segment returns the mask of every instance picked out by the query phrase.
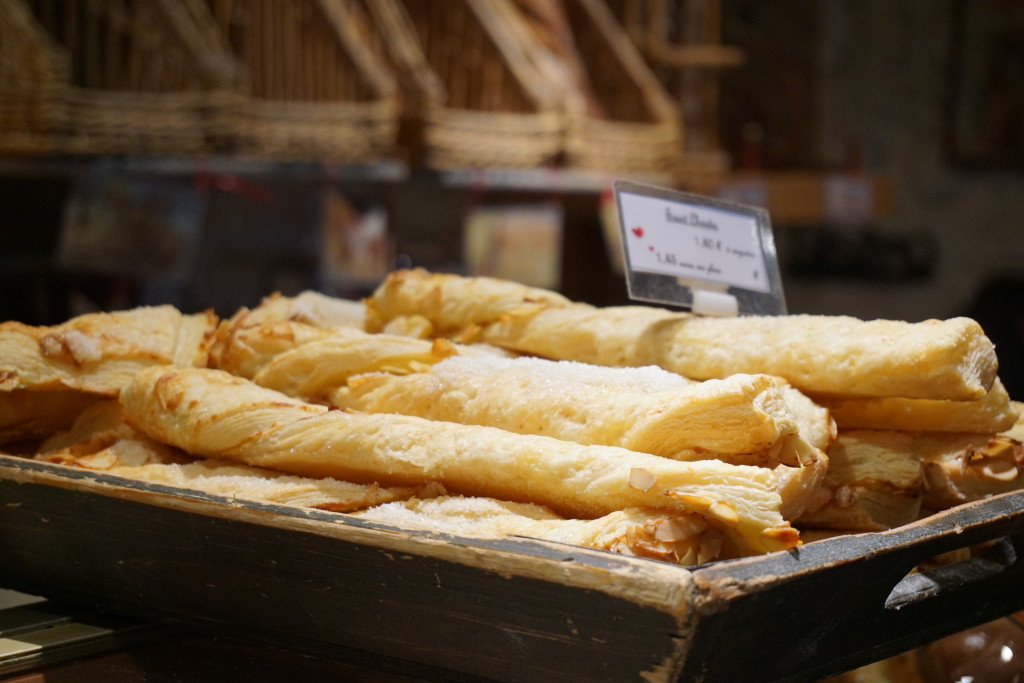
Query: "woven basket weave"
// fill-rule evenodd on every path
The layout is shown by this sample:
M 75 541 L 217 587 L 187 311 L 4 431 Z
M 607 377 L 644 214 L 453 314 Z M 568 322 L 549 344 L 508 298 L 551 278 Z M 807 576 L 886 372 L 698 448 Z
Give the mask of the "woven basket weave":
M 44 153 L 53 151 L 66 125 L 66 103 L 65 96 L 69 80 L 69 66 L 67 53 L 53 42 L 36 20 L 23 0 L 6 0 L 0 3 L 0 153 Z
M 365 162 L 393 156 L 398 120 L 398 86 L 388 66 L 369 46 L 369 20 L 364 7 L 354 0 L 207 0 L 218 29 L 246 71 L 246 93 L 236 100 L 224 125 L 233 151 L 239 155 L 284 160 L 324 160 Z
M 599 0 L 572 0 L 563 4 L 576 52 L 587 77 L 588 92 L 570 88 L 567 103 L 569 110 L 566 146 L 568 165 L 579 168 L 642 173 L 667 173 L 677 168 L 683 148 L 683 124 L 678 109 L 621 25 L 605 4 Z
M 85 0 L 70 2 L 47 0 L 27 0 L 38 22 L 68 53 L 70 61 L 70 86 L 64 93 L 67 116 L 67 133 L 60 143 L 60 151 L 85 154 L 190 155 L 208 152 L 210 113 L 222 106 L 236 86 L 237 66 L 212 26 L 212 20 L 202 0 Z
M 732 161 L 722 147 L 720 137 L 720 78 L 723 71 L 741 65 L 746 57 L 742 50 L 736 47 L 722 44 L 722 0 L 706 0 L 677 2 L 673 0 L 603 0 L 630 37 L 659 75 L 659 79 L 680 109 L 686 134 L 681 158 L 673 173 L 676 184 L 684 187 L 701 188 L 714 187 L 725 181 Z
M 422 156 L 431 167 L 441 169 L 488 166 L 507 167 L 533 167 L 556 160 L 561 154 L 565 123 L 558 84 L 545 73 L 529 31 L 511 0 L 368 0 L 381 34 L 389 48 L 390 58 L 401 79 L 407 101 L 415 104 L 416 112 L 409 111 L 421 124 Z

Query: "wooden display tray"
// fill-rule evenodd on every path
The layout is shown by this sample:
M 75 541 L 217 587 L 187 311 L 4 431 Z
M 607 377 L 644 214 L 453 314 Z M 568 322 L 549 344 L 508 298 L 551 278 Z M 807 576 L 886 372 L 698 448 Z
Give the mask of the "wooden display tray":
M 473 677 L 526 681 L 813 680 L 849 669 L 1023 608 L 1024 492 L 1015 492 L 957 508 L 892 531 L 841 537 L 807 544 L 797 549 L 692 568 L 525 538 L 482 540 L 400 530 L 340 514 L 240 501 L 0 454 L 0 586 L 94 606 L 133 617 L 168 619 L 236 626 L 320 645 L 325 653 L 342 646 Z M 972 559 L 927 572 L 907 574 L 914 566 L 938 554 L 983 543 L 989 548 Z

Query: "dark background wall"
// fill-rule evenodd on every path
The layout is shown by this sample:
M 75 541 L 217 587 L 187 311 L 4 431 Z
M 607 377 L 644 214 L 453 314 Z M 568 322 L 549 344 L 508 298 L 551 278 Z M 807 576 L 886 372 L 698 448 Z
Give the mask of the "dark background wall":
M 820 3 L 816 93 L 816 148 L 823 164 L 841 165 L 851 139 L 861 145 L 866 169 L 887 175 L 893 182 L 893 212 L 880 220 L 880 229 L 892 231 L 925 231 L 934 236 L 938 248 L 932 276 L 914 281 L 849 281 L 824 279 L 812 282 L 790 281 L 786 290 L 792 307 L 797 310 L 916 320 L 931 317 L 945 317 L 969 310 L 979 291 L 994 278 L 1024 279 L 1024 147 L 1019 136 L 1024 129 L 1024 25 L 1021 2 L 955 2 L 948 0 L 830 0 Z M 957 113 L 977 113 L 979 124 L 955 136 L 953 120 Z M 985 132 L 985 119 L 999 116 L 1016 137 Z M 968 148 L 969 141 L 988 137 L 992 141 L 976 153 Z M 999 70 L 1011 70 L 1009 81 L 997 80 Z M 1005 303 L 1024 310 L 1024 297 Z

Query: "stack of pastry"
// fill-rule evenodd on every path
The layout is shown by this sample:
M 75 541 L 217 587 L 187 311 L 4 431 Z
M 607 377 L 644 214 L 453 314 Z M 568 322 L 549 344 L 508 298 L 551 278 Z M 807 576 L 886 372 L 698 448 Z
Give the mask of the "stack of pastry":
M 365 302 L 343 301 L 309 292 L 293 298 L 275 295 L 224 320 L 162 307 L 84 316 L 47 329 L 0 323 L 0 448 L 32 457 L 215 494 L 332 510 L 396 527 L 472 536 L 527 536 L 687 564 L 791 548 L 801 542 L 799 529 L 875 530 L 909 522 L 930 511 L 1020 487 L 1021 444 L 1009 433 L 1020 412 L 997 381 L 995 350 L 975 322 L 964 319 L 910 323 L 802 316 L 709 319 L 643 306 L 596 308 L 511 282 L 410 271 L 393 272 Z
M 548 293 L 512 284 L 411 270 L 391 274 L 367 302 L 366 329 L 413 331 L 422 336 L 491 344 L 516 353 L 609 366 L 655 366 L 702 383 L 725 380 L 740 373 L 765 373 L 789 388 L 788 407 L 799 413 L 800 397 L 829 414 L 836 428 L 833 440 L 817 434 L 810 440 L 828 455 L 828 467 L 822 485 L 793 520 L 796 526 L 828 532 L 875 531 L 905 524 L 937 510 L 1021 488 L 1021 404 L 1011 400 L 997 377 L 998 363 L 993 346 L 975 321 L 964 318 L 913 323 L 883 320 L 863 321 L 848 317 L 798 315 L 769 317 L 707 318 L 647 306 L 597 307 L 552 298 Z M 805 424 L 800 433 L 810 436 L 815 428 Z

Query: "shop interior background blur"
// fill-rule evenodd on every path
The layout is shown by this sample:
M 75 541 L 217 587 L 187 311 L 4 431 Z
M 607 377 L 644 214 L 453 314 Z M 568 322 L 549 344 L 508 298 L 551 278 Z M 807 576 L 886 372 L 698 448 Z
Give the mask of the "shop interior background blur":
M 773 0 L 304 0 L 292 2 L 269 0 L 5 0 L 0 9 L 0 318 L 47 325 L 90 310 L 158 303 L 228 314 L 277 290 L 290 295 L 308 287 L 351 298 L 367 294 L 386 271 L 397 266 L 511 277 L 596 304 L 628 303 L 609 187 L 621 177 L 759 205 L 770 209 L 789 311 L 917 320 L 966 314 L 978 317 L 999 347 L 1011 393 L 1018 382 L 1024 310 L 1024 5 L 1010 0 Z
M 1018 401 L 1024 394 L 1024 4 L 1017 0 L 150 0 L 0 0 L 0 319 L 50 325 L 90 311 L 169 303 L 189 313 L 209 308 L 225 317 L 275 291 L 290 295 L 309 288 L 348 298 L 367 295 L 389 269 L 407 266 L 508 278 L 559 290 L 571 298 L 599 305 L 628 303 L 610 184 L 620 177 L 761 206 L 770 211 L 789 312 L 916 320 L 971 315 L 997 344 L 1002 382 Z M 975 632 L 931 646 L 949 662 L 971 665 Z M 1010 634 L 990 641 L 1020 653 L 1021 615 L 997 624 Z

